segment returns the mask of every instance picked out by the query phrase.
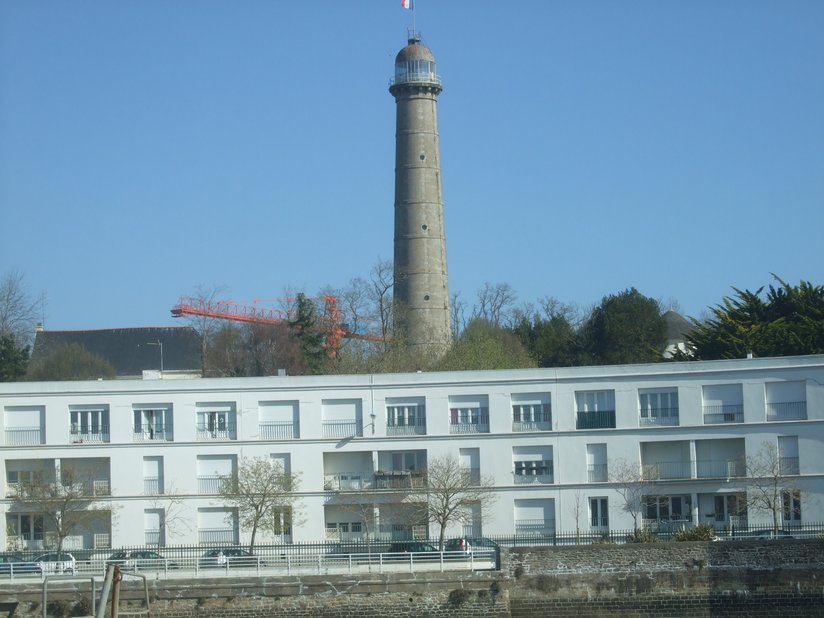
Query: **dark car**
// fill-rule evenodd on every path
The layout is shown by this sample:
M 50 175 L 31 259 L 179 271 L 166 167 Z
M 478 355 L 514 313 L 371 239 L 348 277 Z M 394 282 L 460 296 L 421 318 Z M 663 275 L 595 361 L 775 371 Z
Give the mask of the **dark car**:
M 130 550 L 116 552 L 109 557 L 106 562 L 107 567 L 113 564 L 120 566 L 121 570 L 148 571 L 147 570 L 159 571 L 167 569 L 178 569 L 179 565 L 156 552 L 148 550 Z
M 223 548 L 210 550 L 203 554 L 199 561 L 199 567 L 204 568 L 255 568 L 259 565 L 266 566 L 265 562 L 257 556 L 249 551 L 241 548 Z
M 400 542 L 395 542 L 390 545 L 389 549 L 389 553 L 438 553 L 438 550 L 432 545 L 426 542 L 410 541 L 404 541 Z
M 42 569 L 37 563 L 30 561 L 26 561 L 21 554 L 13 552 L 2 552 L 0 555 L 0 575 L 36 574 L 38 575 L 42 574 Z

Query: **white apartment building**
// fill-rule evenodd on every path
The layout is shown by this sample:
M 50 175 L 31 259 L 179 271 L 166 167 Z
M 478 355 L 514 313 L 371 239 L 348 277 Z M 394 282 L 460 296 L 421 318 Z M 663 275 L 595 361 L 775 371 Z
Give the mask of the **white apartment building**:
M 295 516 L 284 513 L 280 535 L 257 540 L 282 543 L 359 538 L 366 533 L 356 504 L 368 501 L 375 514 L 374 530 L 381 535 L 437 535 L 437 530 L 404 517 L 401 500 L 432 458 L 453 455 L 470 474 L 493 479 L 496 499 L 490 510 L 448 531 L 449 536 L 468 533 L 494 536 L 631 529 L 633 522 L 611 476 L 609 467 L 622 460 L 632 462 L 653 482 L 642 517 L 650 525 L 708 523 L 718 527 L 747 523 L 772 523 L 770 514 L 742 507 L 746 458 L 768 442 L 780 451 L 782 472 L 798 482 L 784 497 L 783 525 L 824 521 L 824 356 L 795 357 L 576 368 L 367 375 L 169 380 L 160 379 L 0 384 L 0 440 L 2 444 L 2 547 L 38 549 L 49 544 L 49 530 L 41 515 L 25 511 L 12 497 L 14 485 L 37 471 L 84 478 L 101 509 L 95 521 L 66 540 L 67 547 L 94 549 L 124 546 L 248 542 L 249 532 L 238 525 L 237 514 L 216 496 L 221 477 L 233 474 L 243 458 L 264 456 L 301 475 Z

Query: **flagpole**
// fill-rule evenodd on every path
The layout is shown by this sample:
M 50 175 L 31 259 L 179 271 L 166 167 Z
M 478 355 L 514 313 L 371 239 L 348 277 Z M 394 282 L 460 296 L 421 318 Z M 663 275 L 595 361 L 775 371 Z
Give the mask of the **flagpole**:
M 411 0 L 412 18 L 413 26 L 412 31 L 413 29 L 413 35 L 416 39 L 418 37 L 416 27 L 416 2 L 415 0 Z

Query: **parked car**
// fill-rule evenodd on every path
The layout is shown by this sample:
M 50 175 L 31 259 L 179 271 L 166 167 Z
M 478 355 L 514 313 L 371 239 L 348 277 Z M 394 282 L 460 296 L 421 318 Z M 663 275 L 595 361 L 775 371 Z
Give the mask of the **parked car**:
M 498 544 L 490 539 L 482 537 L 459 537 L 461 538 L 451 539 L 447 541 L 444 547 L 446 552 L 450 552 L 451 557 L 460 556 L 461 552 L 466 556 L 474 556 L 476 552 L 485 557 L 490 557 L 495 560 L 496 568 L 500 568 L 500 548 Z
M 760 540 L 769 539 L 792 539 L 796 537 L 790 532 L 786 530 L 781 530 L 775 531 L 771 529 L 766 530 L 762 530 L 755 534 L 755 538 Z
M 249 551 L 241 548 L 227 548 L 213 549 L 208 551 L 200 558 L 199 565 L 202 568 L 255 568 L 259 565 L 266 566 L 265 561 Z
M 109 557 L 106 562 L 107 567 L 113 564 L 119 565 L 122 570 L 133 570 L 138 571 L 174 569 L 178 569 L 179 565 L 154 551 L 146 550 L 138 550 L 130 551 L 125 550 L 116 552 Z
M 0 555 L 0 575 L 35 574 L 39 575 L 42 574 L 42 569 L 37 563 L 25 560 L 21 554 L 14 552 L 2 552 Z
M 40 568 L 42 572 L 46 574 L 63 573 L 69 572 L 73 575 L 76 571 L 76 559 L 71 553 L 65 552 L 50 552 L 37 557 L 33 560 Z
M 426 542 L 410 541 L 403 541 L 401 542 L 393 542 L 388 549 L 389 553 L 438 553 L 438 550 L 432 545 Z

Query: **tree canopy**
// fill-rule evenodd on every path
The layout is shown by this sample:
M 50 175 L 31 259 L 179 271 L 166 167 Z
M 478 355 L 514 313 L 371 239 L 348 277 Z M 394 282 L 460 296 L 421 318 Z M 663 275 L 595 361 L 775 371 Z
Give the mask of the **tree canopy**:
M 759 357 L 816 354 L 824 353 L 824 286 L 817 286 L 803 280 L 797 286 L 793 286 L 774 276 L 779 285 L 769 287 L 763 296 L 764 287 L 754 291 L 735 289 L 735 297 L 724 297 L 723 302 L 711 309 L 712 317 L 704 322 L 694 321 L 695 327 L 686 337 L 687 352 L 684 356 L 697 360 L 705 360 L 746 357 L 749 352 Z
M 77 343 L 69 343 L 58 347 L 45 357 L 35 362 L 30 363 L 28 372 L 27 379 L 33 381 L 62 380 L 77 380 L 107 378 L 114 378 L 116 374 L 114 367 L 106 360 L 90 352 L 84 347 Z
M 28 347 L 21 347 L 11 335 L 5 334 L 0 335 L 0 382 L 7 382 L 16 381 L 22 378 L 26 374 L 28 359 Z
M 434 367 L 435 370 L 470 370 L 516 368 L 527 368 L 536 365 L 525 348 L 511 330 L 498 326 L 484 319 L 476 318 L 471 321 L 458 339 Z

